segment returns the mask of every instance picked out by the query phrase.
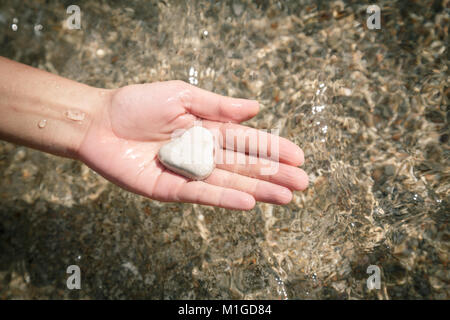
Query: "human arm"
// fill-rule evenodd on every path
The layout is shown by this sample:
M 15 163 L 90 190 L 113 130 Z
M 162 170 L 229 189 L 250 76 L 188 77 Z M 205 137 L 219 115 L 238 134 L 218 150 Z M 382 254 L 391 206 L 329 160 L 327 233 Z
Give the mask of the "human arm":
M 306 173 L 298 167 L 304 160 L 301 149 L 284 138 L 279 139 L 279 170 L 273 175 L 260 175 L 260 164 L 239 165 L 219 164 L 205 181 L 191 181 L 164 168 L 156 157 L 161 145 L 169 141 L 174 130 L 190 128 L 196 120 L 202 120 L 204 126 L 210 129 L 248 130 L 257 131 L 237 124 L 253 117 L 259 110 L 258 102 L 221 96 L 180 81 L 172 81 L 128 86 L 113 90 L 98 89 L 2 58 L 0 59 L 0 138 L 48 152 L 80 160 L 111 181 L 130 191 L 161 201 L 175 201 L 199 203 L 233 209 L 249 210 L 254 206 L 255 200 L 279 204 L 288 203 L 292 197 L 292 190 L 304 190 L 309 182 Z M 235 149 L 226 152 L 237 153 Z

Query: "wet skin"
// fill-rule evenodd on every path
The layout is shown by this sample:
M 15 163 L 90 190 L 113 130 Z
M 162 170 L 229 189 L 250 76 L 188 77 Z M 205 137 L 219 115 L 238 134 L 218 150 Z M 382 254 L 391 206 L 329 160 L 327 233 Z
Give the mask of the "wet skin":
M 133 85 L 109 92 L 110 97 L 109 102 L 95 117 L 79 150 L 80 158 L 92 168 L 110 180 L 128 190 L 161 201 L 178 201 L 212 205 L 231 209 L 248 210 L 254 207 L 255 200 L 278 204 L 285 204 L 291 202 L 293 190 L 304 190 L 309 182 L 305 172 L 297 167 L 304 162 L 303 152 L 298 146 L 283 138 L 279 138 L 279 164 L 277 173 L 270 175 L 261 175 L 260 170 L 262 165 L 259 161 L 255 164 L 218 164 L 212 174 L 205 181 L 192 181 L 165 168 L 157 159 L 158 149 L 170 140 L 173 132 L 179 129 L 187 129 L 193 126 L 195 121 L 201 120 L 204 127 L 212 130 L 229 131 L 238 133 L 244 130 L 251 130 L 249 134 L 257 134 L 256 130 L 238 124 L 258 114 L 259 104 L 255 101 L 225 97 L 203 90 L 180 81 L 170 81 L 149 84 Z M 223 154 L 230 153 L 235 158 L 236 150 L 226 150 Z M 227 142 L 223 141 L 222 145 L 226 147 Z M 253 156 L 245 154 L 246 159 Z

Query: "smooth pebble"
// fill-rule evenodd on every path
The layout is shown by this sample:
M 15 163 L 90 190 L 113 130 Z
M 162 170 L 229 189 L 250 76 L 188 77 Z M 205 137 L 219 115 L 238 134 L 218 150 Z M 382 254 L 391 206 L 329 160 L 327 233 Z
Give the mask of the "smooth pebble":
M 194 180 L 201 180 L 205 179 L 211 174 L 215 167 L 214 160 L 214 141 L 212 133 L 208 130 L 200 126 L 194 126 L 178 137 L 161 147 L 158 154 L 158 158 L 163 165 L 174 172 Z

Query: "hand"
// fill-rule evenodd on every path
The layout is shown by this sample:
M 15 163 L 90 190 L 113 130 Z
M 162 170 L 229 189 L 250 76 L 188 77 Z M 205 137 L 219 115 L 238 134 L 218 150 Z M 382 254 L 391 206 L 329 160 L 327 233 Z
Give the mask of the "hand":
M 203 181 L 192 181 L 168 170 L 158 161 L 157 154 L 160 147 L 171 139 L 172 132 L 177 129 L 187 129 L 193 126 L 195 120 L 202 120 L 202 125 L 208 129 L 227 130 L 251 130 L 251 134 L 257 134 L 256 130 L 237 124 L 256 115 L 259 109 L 257 101 L 224 97 L 201 89 L 180 81 L 170 81 L 148 84 L 132 85 L 107 92 L 110 96 L 109 103 L 101 108 L 94 117 L 79 150 L 79 157 L 90 167 L 111 181 L 126 189 L 150 198 L 162 201 L 178 201 L 212 205 L 230 209 L 248 210 L 254 207 L 255 200 L 278 204 L 286 204 L 292 200 L 292 190 L 302 190 L 307 187 L 308 178 L 305 172 L 297 167 L 304 162 L 303 150 L 284 138 L 279 138 L 279 171 L 272 175 L 261 175 L 260 171 L 261 163 L 244 165 L 230 164 L 218 164 L 211 175 Z M 232 149 L 225 152 L 237 152 Z

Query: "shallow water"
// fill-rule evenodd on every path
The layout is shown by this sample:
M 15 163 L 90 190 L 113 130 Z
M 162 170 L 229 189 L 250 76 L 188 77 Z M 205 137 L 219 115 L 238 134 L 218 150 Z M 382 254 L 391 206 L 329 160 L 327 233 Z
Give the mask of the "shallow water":
M 128 84 L 180 79 L 221 94 L 260 100 L 261 112 L 247 124 L 261 129 L 280 128 L 280 134 L 304 148 L 311 187 L 303 193 L 296 193 L 291 205 L 278 206 L 260 203 L 249 213 L 188 204 L 166 204 L 136 196 L 111 184 L 79 162 L 63 159 L 0 141 L 0 298 L 74 298 L 231 299 L 235 298 L 292 299 L 448 299 L 450 274 L 447 266 L 449 250 L 449 87 L 448 30 L 450 10 L 448 1 L 378 1 L 382 16 L 381 30 L 369 30 L 366 26 L 368 1 L 193 1 L 188 5 L 167 1 L 114 1 L 114 5 L 101 1 L 81 1 L 82 30 L 65 29 L 66 7 L 55 1 L 45 5 L 37 1 L 3 1 L 0 5 L 0 54 L 93 86 L 115 88 Z M 82 290 L 66 289 L 66 266 L 78 264 L 82 271 Z M 381 288 L 369 290 L 366 284 L 370 264 L 381 268 Z

